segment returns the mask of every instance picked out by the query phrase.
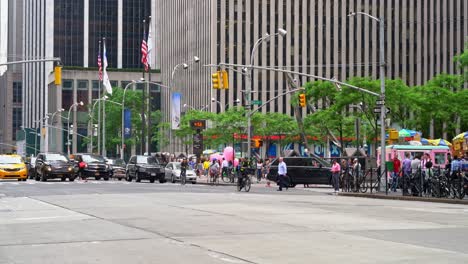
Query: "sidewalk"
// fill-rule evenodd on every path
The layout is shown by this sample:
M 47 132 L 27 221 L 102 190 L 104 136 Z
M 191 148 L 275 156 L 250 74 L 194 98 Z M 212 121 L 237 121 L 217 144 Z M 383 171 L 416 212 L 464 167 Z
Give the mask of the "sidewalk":
M 468 199 L 461 199 L 463 200 L 458 199 L 440 198 L 412 196 L 403 196 L 401 192 L 388 192 L 388 194 L 384 193 L 377 192 L 369 193 L 371 192 L 364 193 L 342 192 L 337 193 L 340 196 L 355 197 L 366 198 L 381 199 L 394 200 L 410 201 L 433 202 L 437 203 L 456 204 L 461 204 L 468 205 Z

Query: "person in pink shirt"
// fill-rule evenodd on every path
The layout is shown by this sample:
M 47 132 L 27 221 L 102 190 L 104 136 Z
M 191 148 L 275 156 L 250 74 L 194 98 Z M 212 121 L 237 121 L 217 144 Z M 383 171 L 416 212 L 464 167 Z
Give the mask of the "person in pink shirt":
M 335 193 L 339 191 L 339 181 L 341 169 L 340 164 L 335 160 L 333 160 L 333 164 L 331 168 L 332 178 L 332 182 L 334 189 Z

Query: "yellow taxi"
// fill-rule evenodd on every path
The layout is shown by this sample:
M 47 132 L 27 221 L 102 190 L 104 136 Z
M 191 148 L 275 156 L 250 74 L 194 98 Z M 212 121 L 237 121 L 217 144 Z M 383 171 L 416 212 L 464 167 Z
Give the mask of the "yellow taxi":
M 12 155 L 4 154 L 0 154 L 0 179 L 16 179 L 19 181 L 26 181 L 28 173 L 27 168 L 21 156 L 13 154 Z

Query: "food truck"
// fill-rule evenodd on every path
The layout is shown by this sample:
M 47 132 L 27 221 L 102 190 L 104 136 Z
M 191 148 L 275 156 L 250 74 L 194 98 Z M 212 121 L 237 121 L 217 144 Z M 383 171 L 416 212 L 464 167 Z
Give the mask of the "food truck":
M 432 161 L 434 167 L 439 167 L 444 169 L 448 161 L 448 158 L 451 154 L 451 149 L 447 146 L 432 146 L 428 145 L 424 146 L 404 145 L 390 145 L 386 147 L 386 160 L 389 161 L 393 160 L 396 155 L 401 162 L 405 157 L 405 153 L 410 153 L 410 157 L 411 159 L 417 156 L 421 157 L 425 153 L 429 154 Z M 380 149 L 379 147 L 377 161 L 380 166 Z

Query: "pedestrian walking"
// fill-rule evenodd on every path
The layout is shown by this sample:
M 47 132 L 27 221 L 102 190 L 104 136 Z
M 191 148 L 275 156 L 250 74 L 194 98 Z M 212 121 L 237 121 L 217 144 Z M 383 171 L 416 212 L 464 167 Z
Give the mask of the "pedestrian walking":
M 401 163 L 397 156 L 395 156 L 393 160 L 393 165 L 392 180 L 392 184 L 391 188 L 393 192 L 396 192 L 396 190 L 398 186 L 398 179 L 400 171 L 401 165 Z
M 408 152 L 405 153 L 405 158 L 403 161 L 403 195 L 407 195 L 408 193 L 409 178 L 412 172 L 411 165 L 410 153 Z
M 359 181 L 361 170 L 361 165 L 358 160 L 359 159 L 355 158 L 354 161 L 352 168 L 353 174 L 352 172 L 353 178 L 353 188 L 354 192 L 358 192 L 360 187 L 358 183 L 359 183 Z
M 261 158 L 258 162 L 257 160 L 256 169 L 257 183 L 259 183 L 261 181 L 262 175 L 263 162 Z
M 210 165 L 211 165 L 209 159 L 206 158 L 203 163 L 204 176 L 207 177 L 208 177 L 208 173 Z
M 333 159 L 333 164 L 331 169 L 332 177 L 332 182 L 334 189 L 334 191 L 335 195 L 338 191 L 339 193 L 340 175 L 341 169 L 340 165 L 337 161 L 336 158 L 334 161 Z
M 283 187 L 288 188 L 287 172 L 287 166 L 283 159 L 283 157 L 279 157 L 278 172 L 278 183 L 279 187 L 278 191 L 282 191 Z

